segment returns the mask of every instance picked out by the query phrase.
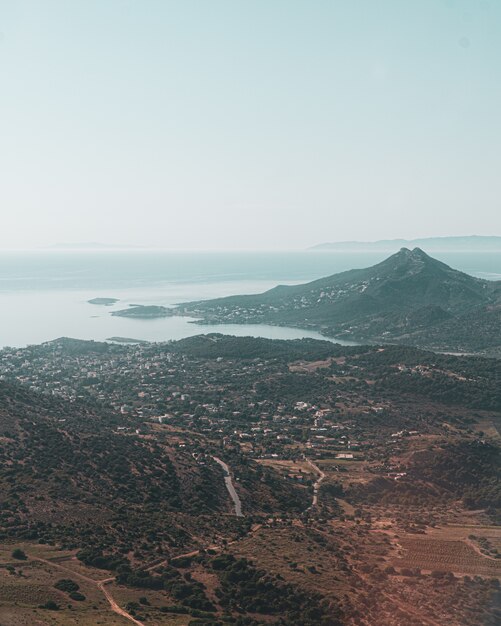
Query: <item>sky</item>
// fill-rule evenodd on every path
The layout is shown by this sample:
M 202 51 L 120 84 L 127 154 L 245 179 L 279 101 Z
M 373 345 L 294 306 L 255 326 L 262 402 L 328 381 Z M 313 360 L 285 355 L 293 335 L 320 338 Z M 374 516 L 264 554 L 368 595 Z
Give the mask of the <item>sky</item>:
M 501 235 L 501 0 L 89 0 L 0 0 L 0 249 L 42 247 L 63 242 L 92 242 L 178 249 L 301 249 L 321 242 L 472 234 Z

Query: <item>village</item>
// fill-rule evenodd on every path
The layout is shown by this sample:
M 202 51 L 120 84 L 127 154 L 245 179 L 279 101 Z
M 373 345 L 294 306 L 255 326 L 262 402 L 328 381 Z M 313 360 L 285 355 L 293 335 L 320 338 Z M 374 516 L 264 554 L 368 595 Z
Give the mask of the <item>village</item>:
M 63 339 L 23 349 L 5 349 L 0 352 L 0 380 L 22 383 L 32 391 L 56 396 L 72 402 L 83 402 L 104 407 L 124 416 L 124 425 L 117 425 L 117 432 L 139 435 L 158 431 L 160 425 L 169 429 L 173 442 L 180 447 L 190 449 L 193 433 L 199 433 L 215 448 L 231 452 L 237 451 L 249 458 L 278 469 L 285 479 L 311 485 L 314 479 L 311 468 L 301 465 L 302 460 L 325 461 L 331 474 L 379 474 L 397 480 L 406 475 L 399 464 L 389 460 L 431 430 L 425 419 L 420 431 L 406 426 L 415 420 L 400 420 L 404 427 L 395 431 L 395 410 L 387 400 L 370 398 L 357 392 L 353 371 L 346 372 L 343 385 L 322 384 L 315 390 L 306 386 L 303 399 L 299 399 L 298 389 L 283 383 L 289 373 L 297 374 L 297 367 L 264 359 L 251 359 L 235 366 L 235 361 L 219 358 L 210 360 L 193 357 L 176 351 L 168 344 L 113 345 Z M 284 386 L 280 391 L 265 388 L 277 380 Z M 326 373 L 324 367 L 313 373 L 321 382 Z M 388 414 L 392 416 L 390 428 L 381 426 Z M 336 379 L 343 377 L 343 371 L 334 363 Z

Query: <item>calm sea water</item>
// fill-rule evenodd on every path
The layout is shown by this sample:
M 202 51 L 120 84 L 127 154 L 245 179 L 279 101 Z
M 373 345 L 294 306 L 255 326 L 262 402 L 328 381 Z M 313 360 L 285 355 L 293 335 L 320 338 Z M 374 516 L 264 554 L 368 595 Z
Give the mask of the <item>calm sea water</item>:
M 66 336 L 84 339 L 104 340 L 113 336 L 158 341 L 176 339 L 204 332 L 221 332 L 238 335 L 251 335 L 278 338 L 321 337 L 317 333 L 263 325 L 241 326 L 234 325 L 200 326 L 182 318 L 143 320 L 114 317 L 109 313 L 133 303 L 170 305 L 180 302 L 228 295 L 261 292 L 278 284 L 297 284 L 353 268 L 369 266 L 384 259 L 388 253 L 347 253 L 317 252 L 238 253 L 148 252 L 79 252 L 0 252 L 0 346 L 24 346 Z M 435 257 L 462 271 L 488 279 L 501 280 L 501 253 L 436 253 Z M 117 298 L 121 301 L 112 307 L 93 306 L 86 301 L 99 296 Z

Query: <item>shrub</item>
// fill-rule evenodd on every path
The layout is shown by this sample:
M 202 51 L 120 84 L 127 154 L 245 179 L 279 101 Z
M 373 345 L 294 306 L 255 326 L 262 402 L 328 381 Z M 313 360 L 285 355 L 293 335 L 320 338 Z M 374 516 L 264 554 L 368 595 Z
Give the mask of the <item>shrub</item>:
M 53 601 L 51 599 L 44 604 L 39 606 L 40 609 L 51 610 L 59 610 L 60 608 L 60 606 Z
M 69 593 L 69 596 L 72 600 L 77 601 L 83 601 L 87 598 L 81 593 L 76 591 Z
M 55 588 L 61 591 L 68 593 L 75 592 L 79 590 L 79 585 L 74 581 L 70 579 L 59 579 L 54 585 Z
M 24 551 L 18 548 L 15 548 L 11 554 L 12 557 L 18 560 L 26 560 L 27 558 L 27 556 Z

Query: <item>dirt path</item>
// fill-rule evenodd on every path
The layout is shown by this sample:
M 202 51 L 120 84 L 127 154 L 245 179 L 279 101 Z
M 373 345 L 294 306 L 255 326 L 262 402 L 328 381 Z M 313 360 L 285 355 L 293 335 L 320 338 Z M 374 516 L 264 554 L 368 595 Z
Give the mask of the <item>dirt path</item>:
M 463 539 L 464 543 L 465 543 L 471 547 L 478 555 L 485 559 L 496 561 L 497 561 L 497 558 L 484 553 L 476 542 L 468 537 L 468 538 Z
M 120 607 L 114 599 L 109 590 L 104 586 L 116 580 L 114 578 L 110 578 L 98 582 L 97 586 L 103 593 L 110 605 L 110 608 L 116 613 L 132 622 L 138 626 L 144 626 L 144 623 L 136 619 L 126 611 Z
M 99 581 L 91 578 L 62 565 L 60 563 L 37 557 L 28 557 L 33 561 L 40 562 L 69 574 L 86 582 L 95 585 L 104 595 L 109 604 L 112 611 L 130 621 L 138 626 L 145 626 L 144 623 L 136 619 L 126 611 L 120 607 L 114 599 L 109 590 L 104 586 L 116 580 L 114 577 L 107 578 Z
M 168 565 L 169 561 L 166 559 L 162 560 L 145 568 L 144 567 L 144 571 L 148 572 L 152 572 L 160 567 L 164 567 Z M 194 557 L 200 554 L 200 549 L 197 549 L 190 552 L 172 557 L 174 560 L 182 558 Z M 214 548 L 213 549 L 218 547 L 210 545 L 206 549 Z
M 70 574 L 88 583 L 96 585 L 100 582 L 82 574 L 60 564 L 61 563 L 38 557 L 33 557 L 29 556 L 30 560 L 40 562 L 60 570 Z

